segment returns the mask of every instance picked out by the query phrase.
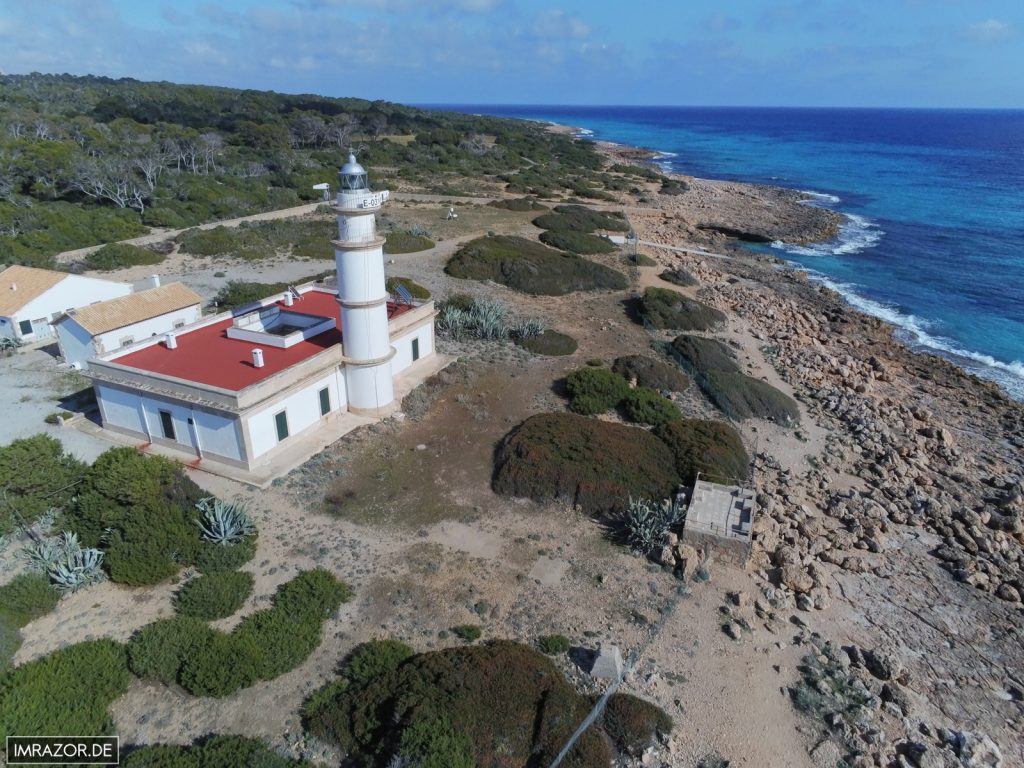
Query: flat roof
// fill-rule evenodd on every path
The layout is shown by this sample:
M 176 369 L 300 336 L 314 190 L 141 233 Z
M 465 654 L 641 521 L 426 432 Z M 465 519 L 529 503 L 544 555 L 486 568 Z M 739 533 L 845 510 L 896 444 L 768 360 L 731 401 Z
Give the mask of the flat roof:
M 175 333 L 177 349 L 169 349 L 161 342 L 108 360 L 116 364 L 231 391 L 239 391 L 300 363 L 342 342 L 340 314 L 336 293 L 311 289 L 306 291 L 289 308 L 281 301 L 276 302 L 282 309 L 334 318 L 335 324 L 333 328 L 287 348 L 281 348 L 227 337 L 226 332 L 233 325 L 233 317 L 190 330 L 186 327 Z M 394 318 L 409 310 L 411 306 L 388 303 L 388 317 Z M 252 361 L 252 349 L 263 349 L 264 367 L 256 368 Z
M 683 528 L 694 532 L 707 533 L 724 538 L 750 539 L 751 529 L 755 492 L 751 489 L 738 486 L 721 485 L 698 479 L 695 484 Z

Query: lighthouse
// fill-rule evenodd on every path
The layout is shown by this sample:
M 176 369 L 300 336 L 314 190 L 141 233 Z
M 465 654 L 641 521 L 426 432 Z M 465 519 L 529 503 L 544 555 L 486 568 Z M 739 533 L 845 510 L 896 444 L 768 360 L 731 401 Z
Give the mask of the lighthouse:
M 390 342 L 383 251 L 384 238 L 376 233 L 375 214 L 389 198 L 389 191 L 374 192 L 369 189 L 367 172 L 357 161 L 353 153 L 340 170 L 340 184 L 334 208 L 337 213 L 339 238 L 334 242 L 343 349 L 345 360 L 349 410 L 368 416 L 385 416 L 395 410 L 392 368 L 391 362 L 396 353 Z

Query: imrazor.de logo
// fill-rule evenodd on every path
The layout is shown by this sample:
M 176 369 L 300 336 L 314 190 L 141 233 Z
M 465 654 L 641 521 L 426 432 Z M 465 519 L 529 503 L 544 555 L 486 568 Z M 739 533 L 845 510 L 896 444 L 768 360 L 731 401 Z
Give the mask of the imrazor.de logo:
M 119 737 L 49 737 L 7 736 L 6 757 L 8 766 L 25 765 L 117 765 L 119 761 Z

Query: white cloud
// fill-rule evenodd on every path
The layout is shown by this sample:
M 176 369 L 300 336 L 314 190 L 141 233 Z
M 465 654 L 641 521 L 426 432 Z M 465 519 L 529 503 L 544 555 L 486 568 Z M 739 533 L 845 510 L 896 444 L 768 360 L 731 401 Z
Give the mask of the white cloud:
M 980 43 L 986 44 L 1004 41 L 1014 36 L 1015 30 L 1011 24 L 1000 20 L 990 18 L 983 21 L 970 24 L 967 29 L 968 37 Z

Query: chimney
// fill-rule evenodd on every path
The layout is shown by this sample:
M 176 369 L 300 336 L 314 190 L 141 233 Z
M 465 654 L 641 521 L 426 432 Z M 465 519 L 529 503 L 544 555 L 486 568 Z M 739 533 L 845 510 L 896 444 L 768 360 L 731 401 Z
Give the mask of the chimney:
M 294 297 L 290 289 L 285 293 L 283 301 L 286 307 L 292 307 L 294 303 Z
M 10 285 L 10 290 L 15 291 L 17 290 L 17 286 L 15 282 L 12 282 Z
M 149 281 L 149 288 L 158 288 L 161 284 L 161 280 L 159 275 L 154 274 L 150 276 Z
M 260 368 L 264 367 L 264 358 L 262 349 L 257 348 L 252 350 L 252 354 L 253 364 L 255 368 Z
M 165 344 L 166 348 L 171 350 L 176 349 L 178 345 L 177 343 L 176 336 L 172 333 L 168 333 L 165 337 Z

